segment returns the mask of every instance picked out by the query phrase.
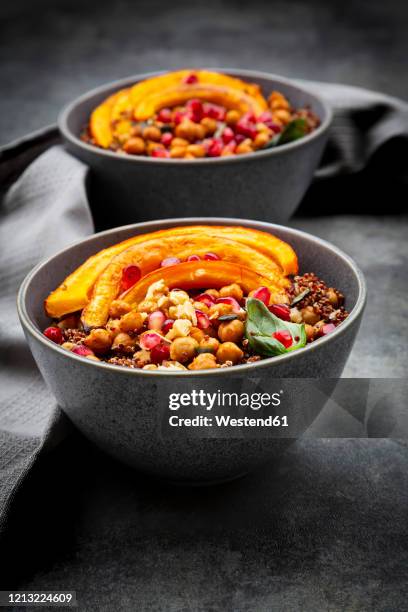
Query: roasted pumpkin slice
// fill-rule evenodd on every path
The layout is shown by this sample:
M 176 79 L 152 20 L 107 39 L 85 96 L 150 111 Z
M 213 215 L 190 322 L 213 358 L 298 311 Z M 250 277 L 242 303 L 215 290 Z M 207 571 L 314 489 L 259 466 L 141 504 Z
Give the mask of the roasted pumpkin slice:
M 71 274 L 64 281 L 45 301 L 45 309 L 48 315 L 53 318 L 59 318 L 69 313 L 83 309 L 89 302 L 92 289 L 99 276 L 114 257 L 131 246 L 139 244 L 147 240 L 188 234 L 190 236 L 195 235 L 224 237 L 254 248 L 267 256 L 278 264 L 284 275 L 294 274 L 298 272 L 297 255 L 289 244 L 266 232 L 238 226 L 212 226 L 198 225 L 196 226 L 180 226 L 157 231 L 149 234 L 137 235 L 101 251 L 92 256 Z
M 288 282 L 278 265 L 267 256 L 253 248 L 226 238 L 214 237 L 202 235 L 187 235 L 164 237 L 144 242 L 130 247 L 112 259 L 110 263 L 95 283 L 90 302 L 82 312 L 82 323 L 86 329 L 103 326 L 107 320 L 111 303 L 120 293 L 123 268 L 129 265 L 136 265 L 140 268 L 142 276 L 159 267 L 162 260 L 171 256 L 177 257 L 181 260 L 185 260 L 193 253 L 201 257 L 210 251 L 216 254 L 224 261 L 238 264 L 252 269 L 278 286 L 286 286 Z
M 172 107 L 183 104 L 192 98 L 196 98 L 221 105 L 229 109 L 233 109 L 237 110 L 241 113 L 252 112 L 259 116 L 266 108 L 258 102 L 255 98 L 243 91 L 229 87 L 204 83 L 195 85 L 178 85 L 149 94 L 135 106 L 134 113 L 135 119 L 139 121 L 145 120 L 151 117 L 159 110 L 164 107 Z
M 136 306 L 145 298 L 148 288 L 154 283 L 161 280 L 171 289 L 176 287 L 186 290 L 193 289 L 218 288 L 236 282 L 248 293 L 260 286 L 268 286 L 272 293 L 278 293 L 282 290 L 266 278 L 247 267 L 224 261 L 193 261 L 158 269 L 147 275 L 120 297 L 132 306 Z
M 91 115 L 89 128 L 92 136 L 96 144 L 104 148 L 109 148 L 113 140 L 112 121 L 112 115 L 114 111 L 116 120 L 120 117 L 125 108 L 125 101 L 129 102 L 129 89 L 125 89 L 119 91 L 107 98 L 104 102 L 94 109 Z
M 185 78 L 193 74 L 197 79 L 194 85 L 199 84 L 209 84 L 236 89 L 246 93 L 253 97 L 265 111 L 267 108 L 267 103 L 261 92 L 260 88 L 257 84 L 247 83 L 238 78 L 216 72 L 205 70 L 181 70 L 160 75 L 145 80 L 135 84 L 131 89 L 131 100 L 134 107 L 140 104 L 146 96 L 156 93 L 175 86 L 183 84 Z

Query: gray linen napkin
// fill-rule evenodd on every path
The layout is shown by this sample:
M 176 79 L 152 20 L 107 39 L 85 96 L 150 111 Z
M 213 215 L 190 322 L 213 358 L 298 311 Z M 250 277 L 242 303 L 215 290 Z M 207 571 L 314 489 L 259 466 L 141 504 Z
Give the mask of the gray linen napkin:
M 50 149 L 33 162 L 24 172 L 5 197 L 0 212 L 0 348 L 0 530 L 6 513 L 6 508 L 14 492 L 46 442 L 55 442 L 60 435 L 59 430 L 64 420 L 52 396 L 45 386 L 29 352 L 17 316 L 15 302 L 18 288 L 25 276 L 35 264 L 77 239 L 92 233 L 93 227 L 85 190 L 86 166 L 70 156 L 59 146 Z
M 85 190 L 87 168 L 69 155 L 59 146 L 53 146 L 57 139 L 57 131 L 53 128 L 0 151 L 0 178 L 2 190 L 26 168 L 4 198 L 0 210 L 0 420 L 0 532 L 5 523 L 6 513 L 15 492 L 42 449 L 57 443 L 63 433 L 64 419 L 53 398 L 45 387 L 28 350 L 17 317 L 15 306 L 16 293 L 23 278 L 36 263 L 75 240 L 92 233 L 93 225 Z M 403 143 L 406 154 L 408 146 L 408 106 L 403 102 L 384 95 L 352 87 L 317 83 L 304 83 L 327 98 L 336 112 L 325 162 L 317 174 L 319 179 L 313 188 L 321 183 L 331 186 L 342 177 L 356 175 L 367 167 L 374 156 L 389 146 Z M 388 147 L 387 154 L 393 159 L 392 151 Z M 37 157 L 47 146 L 52 147 Z

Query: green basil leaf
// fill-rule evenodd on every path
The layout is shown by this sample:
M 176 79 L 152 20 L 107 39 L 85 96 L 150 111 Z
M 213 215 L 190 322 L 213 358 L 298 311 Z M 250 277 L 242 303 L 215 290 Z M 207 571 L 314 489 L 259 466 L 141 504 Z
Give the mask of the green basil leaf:
M 303 118 L 296 118 L 287 124 L 283 131 L 280 133 L 277 145 L 285 144 L 296 140 L 303 137 L 307 134 L 307 121 Z
M 304 324 L 300 324 L 284 321 L 270 312 L 263 302 L 255 298 L 248 298 L 246 302 L 247 314 L 247 318 L 245 326 L 245 335 L 254 351 L 265 356 L 273 356 L 283 354 L 301 348 L 306 345 L 307 339 Z M 293 343 L 289 348 L 285 348 L 284 345 L 271 336 L 272 334 L 281 330 L 289 331 L 293 339 Z

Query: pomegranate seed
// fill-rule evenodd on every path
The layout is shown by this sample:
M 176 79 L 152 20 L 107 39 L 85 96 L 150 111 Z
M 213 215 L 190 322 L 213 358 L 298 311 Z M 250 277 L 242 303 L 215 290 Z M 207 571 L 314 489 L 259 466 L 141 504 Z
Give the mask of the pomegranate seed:
M 291 335 L 289 331 L 285 330 L 281 330 L 273 333 L 272 336 L 287 348 L 288 348 L 293 344 L 293 340 Z
M 166 319 L 163 324 L 162 327 L 162 332 L 163 334 L 167 334 L 173 326 L 174 324 L 174 319 Z
M 170 153 L 166 150 L 162 148 L 156 148 L 152 150 L 151 156 L 155 158 L 168 158 L 170 157 Z
M 194 84 L 198 82 L 198 78 L 196 74 L 194 73 L 190 73 L 183 78 L 182 82 L 185 84 Z
M 162 343 L 153 347 L 150 352 L 150 361 L 155 364 L 159 364 L 170 357 L 170 347 L 166 344 Z
M 60 328 L 56 327 L 48 327 L 43 332 L 46 337 L 53 342 L 57 344 L 62 344 L 64 340 L 63 335 L 63 334 Z
M 92 355 L 94 354 L 92 350 L 83 345 L 79 345 L 74 347 L 71 349 L 71 352 L 80 356 L 85 356 Z
M 204 260 L 213 261 L 217 261 L 221 259 L 218 255 L 212 252 L 209 252 L 204 255 Z
M 151 313 L 148 317 L 148 327 L 149 329 L 159 331 L 162 327 L 165 320 L 165 316 L 162 311 L 158 310 Z
M 206 293 L 202 293 L 195 298 L 195 302 L 196 301 L 204 303 L 209 309 L 215 302 L 215 298 L 211 295 Z
M 200 256 L 193 254 L 194 255 L 190 255 L 187 259 L 187 261 L 199 261 L 201 260 Z
M 170 257 L 163 259 L 161 263 L 161 267 L 166 267 L 176 265 L 181 263 L 181 261 L 179 258 L 175 257 Z
M 257 120 L 257 122 L 263 123 L 272 121 L 272 116 L 270 112 L 268 111 L 264 111 L 259 116 Z
M 141 276 L 141 271 L 139 267 L 135 265 L 129 265 L 122 270 L 122 275 L 121 286 L 122 292 L 127 290 L 140 280 Z
M 251 112 L 248 112 L 244 113 L 240 119 L 241 121 L 251 123 L 256 123 L 257 119 L 254 113 L 250 111 Z
M 241 134 L 237 134 L 236 133 L 235 138 L 236 145 L 238 145 L 244 141 L 245 140 L 245 136 Z
M 247 121 L 240 119 L 237 123 L 235 128 L 237 133 L 249 138 L 253 139 L 255 138 L 257 134 L 257 130 L 255 126 Z
M 266 287 L 262 286 L 257 289 L 253 292 L 252 297 L 258 299 L 263 302 L 268 307 L 271 296 L 270 290 Z
M 317 336 L 320 337 L 327 335 L 332 332 L 336 329 L 336 326 L 332 323 L 328 323 L 324 325 L 319 329 Z
M 171 123 L 172 119 L 172 111 L 168 108 L 163 108 L 162 110 L 161 108 L 157 116 L 157 120 L 163 123 L 167 124 Z
M 144 332 L 139 339 L 139 343 L 142 349 L 150 350 L 154 347 L 163 342 L 163 337 L 157 333 L 153 332 Z
M 225 145 L 231 142 L 234 138 L 234 132 L 231 128 L 227 126 L 224 130 L 222 134 L 222 139 Z
M 207 315 L 201 311 L 200 310 L 196 310 L 197 322 L 197 327 L 200 329 L 206 329 L 210 327 L 211 323 Z
M 173 135 L 169 132 L 166 132 L 162 135 L 161 139 L 161 143 L 166 146 L 166 147 L 170 145 L 173 139 Z
M 223 147 L 222 141 L 218 139 L 213 139 L 207 150 L 207 155 L 210 157 L 217 157 L 221 155 Z
M 226 114 L 226 110 L 221 106 L 215 104 L 209 103 L 204 103 L 203 108 L 204 116 L 207 117 L 222 121 L 225 119 Z
M 223 154 L 226 153 L 234 153 L 236 148 L 237 144 L 236 140 L 234 139 L 226 145 L 225 146 L 223 149 Z
M 272 304 L 269 308 L 270 312 L 281 319 L 286 321 L 290 321 L 290 308 L 285 304 Z
M 189 110 L 190 117 L 194 122 L 199 123 L 203 117 L 203 106 L 201 101 L 197 99 L 192 99 L 187 103 L 187 107 Z
M 267 121 L 263 123 L 276 134 L 280 133 L 282 131 L 282 127 L 272 121 Z
M 186 115 L 186 113 L 181 111 L 175 111 L 173 114 L 173 121 L 176 125 L 180 124 L 185 117 Z
M 222 298 L 218 298 L 216 301 L 217 304 L 227 304 L 231 306 L 232 306 L 233 312 L 236 313 L 240 313 L 242 310 L 240 305 L 236 299 L 232 297 L 226 297 Z

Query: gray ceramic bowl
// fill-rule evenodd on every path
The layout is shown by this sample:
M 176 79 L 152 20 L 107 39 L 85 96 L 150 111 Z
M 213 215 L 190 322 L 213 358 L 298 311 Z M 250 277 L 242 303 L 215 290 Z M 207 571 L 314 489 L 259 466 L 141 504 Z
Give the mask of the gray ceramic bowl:
M 272 456 L 279 456 L 291 439 L 202 439 L 187 437 L 178 432 L 170 438 L 165 435 L 164 421 L 168 416 L 167 393 L 192 389 L 233 391 L 253 378 L 263 381 L 263 386 L 271 391 L 284 384 L 283 378 L 335 378 L 340 376 L 357 334 L 365 303 L 365 284 L 362 274 L 351 259 L 334 246 L 308 234 L 289 228 L 253 221 L 219 218 L 190 218 L 165 220 L 118 228 L 92 236 L 63 250 L 35 268 L 24 280 L 18 295 L 18 311 L 27 340 L 41 373 L 62 408 L 83 434 L 107 452 L 140 470 L 175 481 L 207 483 L 233 478 L 249 471 Z M 197 372 L 155 372 L 129 369 L 81 358 L 48 341 L 40 332 L 50 323 L 43 311 L 43 299 L 74 269 L 93 253 L 128 237 L 176 225 L 190 225 L 196 223 L 243 225 L 273 233 L 292 244 L 298 255 L 302 271 L 314 271 L 329 283 L 344 292 L 350 316 L 331 334 L 298 351 L 252 364 L 223 369 Z M 300 380 L 290 386 L 293 392 L 287 408 L 291 418 L 299 418 L 298 435 L 315 419 L 325 402 L 309 395 L 307 385 Z
M 276 89 L 284 93 L 295 107 L 309 106 L 321 119 L 321 125 L 316 131 L 302 139 L 277 148 L 235 157 L 194 160 L 174 160 L 120 155 L 86 144 L 79 139 L 79 134 L 87 123 L 92 110 L 110 94 L 156 73 L 138 75 L 97 88 L 75 100 L 64 109 L 59 118 L 59 128 L 69 151 L 91 167 L 91 201 L 98 201 L 98 209 L 94 211 L 101 227 L 110 227 L 114 216 L 115 225 L 180 215 L 193 216 L 212 211 L 221 216 L 248 217 L 282 223 L 288 220 L 298 205 L 311 181 L 326 142 L 332 112 L 322 99 L 286 79 L 270 74 L 253 71 L 218 69 L 261 85 L 265 95 Z

